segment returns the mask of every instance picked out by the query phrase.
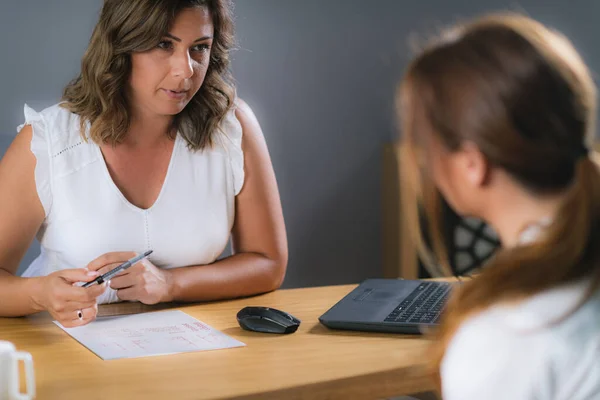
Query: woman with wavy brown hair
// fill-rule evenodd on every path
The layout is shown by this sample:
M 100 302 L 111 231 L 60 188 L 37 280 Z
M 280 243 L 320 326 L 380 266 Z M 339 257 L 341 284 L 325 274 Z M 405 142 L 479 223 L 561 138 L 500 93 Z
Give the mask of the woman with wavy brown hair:
M 596 90 L 588 69 L 566 37 L 526 17 L 509 14 L 486 16 L 446 31 L 411 62 L 398 95 L 408 167 L 414 172 L 405 189 L 412 189 L 431 222 L 429 232 L 438 233 L 440 195 L 460 215 L 478 217 L 494 227 L 504 246 L 477 276 L 458 287 L 449 302 L 434 345 L 434 370 L 444 400 L 497 399 L 600 399 L 600 174 L 591 150 L 596 118 Z M 436 256 L 424 259 L 443 261 L 444 251 L 441 238 L 433 236 Z
M 231 0 L 106 0 L 81 65 L 81 74 L 65 88 L 63 101 L 38 113 L 25 105 L 25 122 L 0 165 L 0 316 L 19 316 L 45 310 L 67 327 L 83 325 L 95 319 L 98 303 L 126 300 L 150 304 L 169 301 L 202 301 L 251 295 L 276 289 L 283 282 L 287 261 L 286 235 L 276 180 L 261 129 L 249 106 L 237 97 L 229 72 L 229 53 L 234 43 Z M 75 283 L 88 281 L 137 254 L 153 249 L 151 257 L 103 284 L 84 289 Z M 16 276 L 17 265 L 36 234 L 41 244 L 41 253 L 20 278 Z M 218 260 L 231 237 L 234 255 Z

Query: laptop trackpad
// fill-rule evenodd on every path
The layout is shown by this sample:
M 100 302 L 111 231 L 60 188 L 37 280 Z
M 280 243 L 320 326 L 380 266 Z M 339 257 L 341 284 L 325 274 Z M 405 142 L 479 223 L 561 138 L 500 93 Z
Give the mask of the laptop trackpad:
M 354 299 L 355 301 L 378 302 L 386 302 L 392 300 L 401 298 L 405 296 L 404 294 L 397 291 L 393 291 L 382 289 L 378 289 L 368 288 L 363 291 L 357 295 Z

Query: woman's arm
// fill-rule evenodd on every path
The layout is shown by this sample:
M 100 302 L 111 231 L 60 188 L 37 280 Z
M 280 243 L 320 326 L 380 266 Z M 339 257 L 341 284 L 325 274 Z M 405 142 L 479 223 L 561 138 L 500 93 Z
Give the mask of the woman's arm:
M 38 197 L 34 179 L 34 171 L 36 163 L 36 159 L 29 149 L 32 135 L 32 126 L 25 126 L 15 139 L 0 162 L 0 316 L 18 316 L 30 314 L 37 311 L 31 297 L 33 281 L 15 276 L 20 262 L 44 219 L 44 210 Z
M 96 315 L 96 298 L 106 289 L 100 286 L 91 290 L 71 286 L 75 282 L 92 280 L 95 276 L 82 269 L 73 269 L 61 271 L 42 278 L 23 278 L 15 276 L 19 264 L 45 217 L 45 213 L 37 192 L 34 175 L 36 160 L 30 149 L 32 134 L 32 127 L 27 125 L 19 133 L 0 162 L 0 317 L 24 316 L 46 309 L 51 315 L 66 327 L 82 325 L 94 319 Z M 77 318 L 77 310 L 85 310 L 83 319 Z
M 243 138 L 242 145 L 244 153 L 245 179 L 243 188 L 236 198 L 235 222 L 232 231 L 234 255 L 209 265 L 195 266 L 162 270 L 152 265 L 149 261 L 141 262 L 123 274 L 111 280 L 111 287 L 118 290 L 117 296 L 122 300 L 137 300 L 147 304 L 168 301 L 205 301 L 246 296 L 275 290 L 280 286 L 284 278 L 288 257 L 287 241 L 283 215 L 276 180 L 267 147 L 259 124 L 251 109 L 245 103 L 240 101 L 237 108 L 236 115 L 243 129 Z M 103 255 L 88 265 L 90 270 L 107 269 L 130 258 L 133 254 L 129 252 L 116 252 Z
M 235 220 L 232 232 L 234 255 L 211 265 L 199 267 L 173 269 L 171 296 L 173 300 L 186 301 L 237 297 L 266 292 L 277 289 L 282 284 L 285 274 L 288 258 L 287 240 L 281 204 L 276 179 L 265 140 L 259 124 L 253 112 L 245 102 L 239 100 L 236 115 L 241 124 L 243 132 L 242 146 L 244 153 L 245 179 L 243 188 L 236 198 Z

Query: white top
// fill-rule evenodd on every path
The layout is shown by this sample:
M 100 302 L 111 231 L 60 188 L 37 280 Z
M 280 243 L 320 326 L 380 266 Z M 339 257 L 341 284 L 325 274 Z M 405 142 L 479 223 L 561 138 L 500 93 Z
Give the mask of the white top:
M 584 280 L 543 292 L 516 305 L 498 305 L 490 308 L 464 322 L 451 340 L 441 366 L 442 390 L 444 400 L 585 400 L 600 399 L 600 292 L 596 294 L 566 320 L 555 326 L 547 325 L 567 314 L 578 304 L 589 284 L 588 280 Z M 537 233 L 528 232 L 522 236 L 521 242 L 530 242 Z
M 221 254 L 228 242 L 235 215 L 235 197 L 243 187 L 244 177 L 241 126 L 232 109 L 223 121 L 214 148 L 191 152 L 182 136 L 177 135 L 165 180 L 157 200 L 149 209 L 138 208 L 126 199 L 111 178 L 99 146 L 92 141 L 83 141 L 79 131 L 79 117 L 56 104 L 38 113 L 25 105 L 25 124 L 32 125 L 33 131 L 31 150 L 36 157 L 35 180 L 38 194 L 45 211 L 45 219 L 37 235 L 42 251 L 24 273 L 24 277 L 43 276 L 61 269 L 85 267 L 90 261 L 107 252 L 120 251 L 134 251 L 139 253 L 153 249 L 150 259 L 157 267 L 166 268 L 211 264 Z M 98 299 L 99 303 L 119 301 L 114 290 L 110 289 Z

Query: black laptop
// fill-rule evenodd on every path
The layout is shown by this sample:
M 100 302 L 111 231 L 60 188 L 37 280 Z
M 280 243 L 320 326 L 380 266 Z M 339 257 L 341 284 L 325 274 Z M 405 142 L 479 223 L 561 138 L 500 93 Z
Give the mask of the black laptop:
M 423 328 L 437 325 L 451 289 L 454 284 L 442 282 L 418 280 L 386 279 L 370 279 L 363 282 L 319 318 L 320 323 L 330 328 L 337 329 L 415 334 L 422 333 Z

